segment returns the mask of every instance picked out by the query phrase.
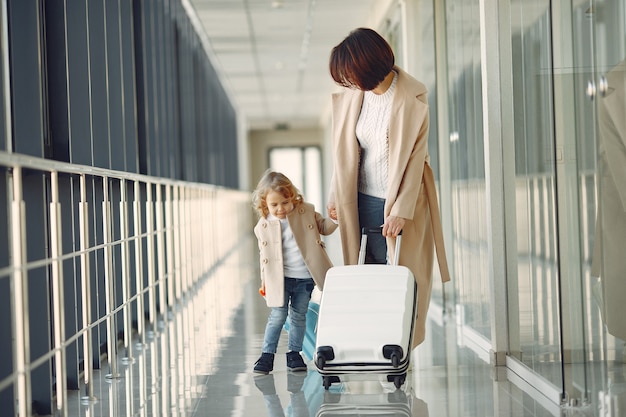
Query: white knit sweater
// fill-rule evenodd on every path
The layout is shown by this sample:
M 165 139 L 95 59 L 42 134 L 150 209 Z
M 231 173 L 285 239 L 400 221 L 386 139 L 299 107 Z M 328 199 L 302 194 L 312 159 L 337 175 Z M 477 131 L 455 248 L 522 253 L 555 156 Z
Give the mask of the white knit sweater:
M 288 221 L 287 219 L 279 219 L 271 215 L 267 216 L 268 220 L 279 220 L 281 225 L 282 235 L 282 246 L 283 268 L 285 277 L 302 279 L 311 278 L 311 275 L 305 263 L 304 259 L 296 241 Z
M 356 133 L 361 149 L 361 160 L 359 176 L 359 192 L 379 198 L 385 198 L 388 184 L 388 130 L 392 101 L 398 76 L 395 74 L 392 83 L 385 93 L 379 95 L 369 91 L 364 92 L 364 98 L 359 118 L 356 127 Z

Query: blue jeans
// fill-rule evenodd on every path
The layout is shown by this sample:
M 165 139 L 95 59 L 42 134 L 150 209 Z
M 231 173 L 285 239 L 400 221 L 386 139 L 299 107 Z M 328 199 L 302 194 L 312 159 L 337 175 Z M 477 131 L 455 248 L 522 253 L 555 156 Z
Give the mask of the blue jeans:
M 380 198 L 375 197 L 358 192 L 358 206 L 359 222 L 360 228 L 367 227 L 377 227 L 383 225 L 384 221 L 384 208 L 385 200 Z M 365 263 L 382 264 L 387 264 L 387 249 L 386 238 L 379 234 L 369 234 L 367 241 Z
M 284 294 L 285 300 L 282 307 L 273 307 L 268 318 L 267 322 L 262 350 L 263 353 L 276 353 L 278 343 L 283 327 L 288 316 L 290 320 L 290 329 L 288 335 L 288 351 L 301 352 L 306 329 L 306 315 L 311 295 L 315 285 L 313 279 L 298 279 L 285 277 L 285 289 Z

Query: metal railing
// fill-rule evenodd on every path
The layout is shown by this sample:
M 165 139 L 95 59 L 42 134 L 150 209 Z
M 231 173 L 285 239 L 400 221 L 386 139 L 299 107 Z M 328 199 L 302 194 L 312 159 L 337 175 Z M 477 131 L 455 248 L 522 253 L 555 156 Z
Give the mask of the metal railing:
M 81 344 L 74 361 L 82 362 L 81 385 L 85 401 L 93 400 L 94 353 L 105 347 L 110 378 L 118 378 L 118 348 L 123 348 L 123 360 L 132 361 L 133 340 L 141 346 L 160 320 L 167 320 L 168 313 L 201 281 L 206 279 L 243 236 L 251 230 L 249 193 L 203 184 L 191 183 L 59 162 L 0 152 L 0 171 L 6 180 L 0 183 L 0 199 L 7 204 L 7 233 L 0 237 L 8 251 L 8 265 L 0 265 L 0 281 L 9 280 L 11 309 L 11 348 L 13 371 L 10 375 L 0 375 L 0 393 L 12 390 L 16 415 L 30 417 L 32 413 L 32 372 L 39 367 L 49 366 L 51 380 L 36 382 L 50 384 L 52 413 L 56 415 L 67 416 L 67 354 L 69 346 Z M 36 358 L 31 357 L 29 314 L 35 306 L 29 305 L 29 276 L 34 270 L 46 272 L 46 290 L 49 295 L 50 350 Z M 27 253 L 27 240 L 42 232 L 30 230 L 27 206 L 24 196 L 35 175 L 45 185 L 32 191 L 42 190 L 41 203 L 46 221 L 45 256 L 35 259 Z M 69 333 L 66 328 L 68 311 L 76 318 Z M 66 291 L 66 285 L 72 285 L 74 291 Z M 67 299 L 67 293 L 75 295 L 74 299 Z M 72 239 L 62 239 L 68 232 Z M 97 299 L 99 309 L 91 304 Z M 103 295 L 104 309 L 100 299 Z M 0 341 L 6 347 L 9 343 Z

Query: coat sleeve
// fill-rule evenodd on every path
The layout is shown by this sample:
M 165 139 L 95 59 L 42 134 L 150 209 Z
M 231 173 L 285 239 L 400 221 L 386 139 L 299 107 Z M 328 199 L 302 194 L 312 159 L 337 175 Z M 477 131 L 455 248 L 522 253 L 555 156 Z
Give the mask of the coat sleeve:
M 338 225 L 329 218 L 325 217 L 318 212 L 315 212 L 315 218 L 318 230 L 321 235 L 329 235 L 337 229 Z
M 405 168 L 395 201 L 390 210 L 390 215 L 408 219 L 413 219 L 415 209 L 422 183 L 424 165 L 427 155 L 428 136 L 429 126 L 429 115 L 428 106 L 425 105 L 426 109 L 422 113 L 423 119 L 421 122 L 417 138 L 414 143 L 411 153 Z
M 259 251 L 259 260 L 260 274 L 260 278 L 263 285 L 264 283 L 264 273 L 263 256 L 262 256 L 264 248 L 262 244 L 263 239 L 262 238 L 262 234 L 261 229 L 259 224 L 257 224 L 254 228 L 254 233 L 257 239 L 257 244 Z

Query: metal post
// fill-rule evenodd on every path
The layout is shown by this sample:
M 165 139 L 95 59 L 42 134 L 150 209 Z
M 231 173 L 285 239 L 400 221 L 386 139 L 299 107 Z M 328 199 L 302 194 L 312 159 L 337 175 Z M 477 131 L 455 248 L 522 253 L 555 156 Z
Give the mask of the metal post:
M 118 371 L 117 356 L 117 344 L 115 318 L 113 312 L 115 308 L 114 275 L 112 259 L 111 205 L 109 199 L 109 181 L 108 177 L 102 177 L 103 187 L 102 217 L 104 253 L 105 281 L 105 302 L 107 330 L 107 352 L 111 372 L 105 376 L 109 379 L 116 379 L 121 377 Z
M 134 212 L 135 256 L 135 274 L 137 298 L 137 324 L 140 341 L 137 343 L 137 347 L 145 347 L 145 318 L 144 295 L 144 276 L 143 263 L 142 236 L 141 197 L 141 193 L 140 182 L 136 180 L 134 183 Z
M 22 174 L 21 167 L 13 167 L 13 199 L 11 206 L 10 224 L 12 228 L 11 242 L 12 254 L 11 297 L 13 317 L 12 327 L 14 342 L 13 357 L 16 382 L 15 394 L 17 416 L 22 417 L 30 417 L 32 413 L 32 391 L 29 366 L 30 358 L 28 303 L 28 284 L 25 266 L 26 262 L 26 245 L 25 204 L 22 198 Z
M 156 184 L 156 226 L 157 232 L 156 236 L 157 242 L 157 249 L 158 271 L 159 276 L 158 280 L 159 284 L 159 308 L 161 316 L 164 320 L 167 310 L 167 281 L 168 283 L 167 274 L 165 268 L 166 263 L 165 262 L 165 236 L 166 232 L 164 228 L 164 216 L 162 192 L 162 184 Z
M 201 247 L 195 239 L 198 234 L 199 228 L 202 224 L 196 220 L 198 220 L 198 205 L 197 190 L 186 189 L 187 199 L 186 207 L 187 215 L 186 227 L 187 233 L 187 245 L 188 273 L 190 285 L 193 287 L 196 283 L 198 278 L 198 270 L 197 266 L 200 256 Z
M 207 234 L 204 236 L 207 238 L 208 242 L 207 241 L 209 255 L 208 264 L 209 268 L 213 268 L 217 261 L 216 244 L 216 240 L 217 236 L 216 231 L 216 226 L 217 222 L 215 218 L 216 206 L 216 193 L 214 189 L 210 189 L 208 197 L 207 217 Z
M 127 356 L 121 359 L 124 364 L 134 363 L 134 359 L 131 345 L 133 332 L 132 325 L 131 304 L 129 300 L 131 299 L 131 289 L 130 266 L 129 243 L 128 209 L 127 196 L 127 184 L 125 179 L 120 179 L 120 229 L 121 251 L 122 284 L 123 302 L 123 336 L 124 348 Z
M 152 337 L 156 329 L 155 327 L 157 322 L 155 286 L 155 256 L 154 223 L 155 219 L 152 187 L 152 183 L 146 183 L 146 201 L 145 205 L 146 221 L 147 262 L 148 276 L 148 296 L 149 304 L 148 308 L 149 314 L 149 323 L 154 331 L 150 331 Z
M 190 229 L 188 213 L 188 203 L 189 199 L 187 190 L 181 186 L 179 188 L 179 205 L 180 209 L 179 214 L 179 233 L 180 257 L 182 288 L 182 295 L 187 294 L 190 286 L 190 262 L 188 238 Z
M 50 234 L 50 246 L 52 281 L 53 332 L 54 353 L 55 363 L 56 407 L 58 416 L 67 417 L 67 412 L 66 405 L 67 401 L 66 378 L 66 359 L 64 343 L 65 339 L 64 297 L 63 274 L 63 267 L 61 259 L 62 251 L 62 245 L 61 206 L 59 201 L 58 188 L 58 171 L 51 171 Z
M 174 257 L 175 259 L 172 271 L 175 280 L 176 298 L 177 301 L 182 298 L 182 280 L 183 278 L 181 264 L 181 229 L 180 225 L 181 221 L 180 209 L 179 186 L 174 185 L 173 188 L 172 204 L 173 204 L 172 228 L 174 251 Z
M 82 399 L 83 402 L 92 402 L 96 400 L 93 390 L 93 356 L 92 345 L 91 312 L 90 268 L 89 257 L 87 250 L 89 246 L 89 221 L 85 174 L 80 176 L 79 230 L 80 236 L 81 285 L 82 291 L 83 348 L 84 362 L 83 377 L 87 394 Z
M 208 225 L 210 221 L 209 213 L 208 190 L 205 189 L 200 192 L 200 204 L 199 209 L 201 214 L 203 215 L 199 216 L 202 226 L 199 238 L 202 246 L 202 256 L 200 256 L 200 273 L 203 277 L 208 272 L 208 262 L 210 258 L 210 245 L 207 244 L 207 239 L 209 235 Z
M 167 301 L 170 309 L 174 308 L 176 297 L 175 285 L 176 277 L 175 252 L 174 243 L 174 231 L 172 190 L 173 186 L 169 185 L 165 185 L 166 189 L 165 214 L 166 218 L 165 227 L 167 247 L 167 280 L 168 294 Z

